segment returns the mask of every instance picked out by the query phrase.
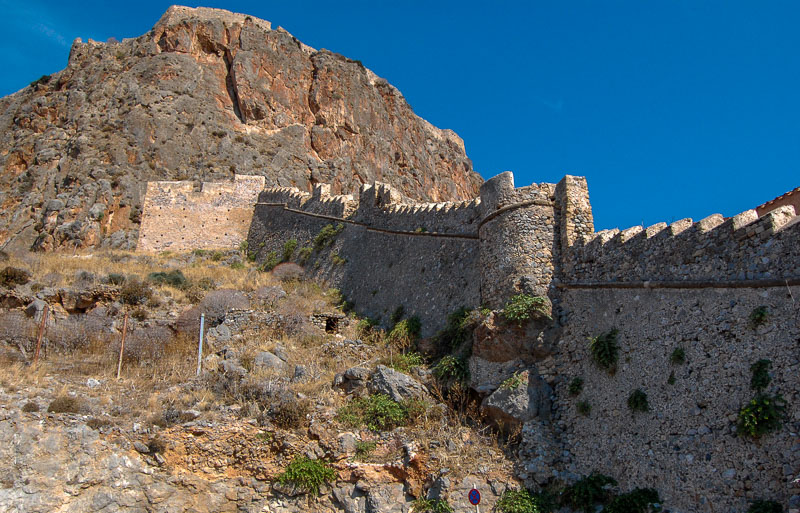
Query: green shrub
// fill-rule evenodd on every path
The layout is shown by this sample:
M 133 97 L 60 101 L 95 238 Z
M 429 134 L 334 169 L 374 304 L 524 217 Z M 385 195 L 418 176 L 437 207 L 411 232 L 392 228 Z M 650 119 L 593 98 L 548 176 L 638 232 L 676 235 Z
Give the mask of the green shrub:
M 506 379 L 500 384 L 499 388 L 505 390 L 516 390 L 519 386 L 523 384 L 524 379 L 521 372 L 514 372 L 510 377 Z
M 630 492 L 616 496 L 603 511 L 609 513 L 647 513 L 661 510 L 660 504 L 661 500 L 657 491 L 651 488 L 636 488 Z
M 402 320 L 405 313 L 405 309 L 403 305 L 399 305 L 393 312 L 390 316 L 390 322 L 392 327 Z
M 412 509 L 414 513 L 452 513 L 454 510 L 445 499 L 438 498 L 436 499 L 429 499 L 420 497 L 414 500 L 412 504 Z
M 185 288 L 188 284 L 188 280 L 180 270 L 176 269 L 168 272 L 153 272 L 148 275 L 148 280 L 156 284 L 163 285 L 168 285 L 180 289 Z
M 634 412 L 645 412 L 649 411 L 649 407 L 647 395 L 645 392 L 640 389 L 637 389 L 630 393 L 627 403 L 630 410 Z
M 502 495 L 496 504 L 496 508 L 501 513 L 550 513 L 556 510 L 556 505 L 552 496 L 546 492 L 534 493 L 524 489 L 518 490 L 506 490 Z
M 289 261 L 293 256 L 299 242 L 293 238 L 285 242 L 283 249 L 282 261 L 285 262 Z
M 755 328 L 765 323 L 770 316 L 770 312 L 768 306 L 762 305 L 752 310 L 749 317 L 750 325 Z
M 378 443 L 374 441 L 364 442 L 366 441 L 356 441 L 355 448 L 355 459 L 359 460 L 363 460 L 369 457 L 376 448 Z
M 594 512 L 597 504 L 607 505 L 614 493 L 609 488 L 617 485 L 617 481 L 611 477 L 596 473 L 592 473 L 570 486 L 566 487 L 562 493 L 562 503 L 574 510 L 581 510 L 587 513 Z
M 673 350 L 670 356 L 670 360 L 671 364 L 675 365 L 679 365 L 684 364 L 686 359 L 685 351 L 682 347 L 678 347 Z
M 313 248 L 308 246 L 301 248 L 298 252 L 298 263 L 304 265 L 308 260 L 313 252 Z
M 610 330 L 590 339 L 590 348 L 593 358 L 597 365 L 613 373 L 615 370 L 618 359 L 619 346 L 617 340 L 619 331 L 615 328 Z
M 408 416 L 408 409 L 406 405 L 396 402 L 384 394 L 375 394 L 364 398 L 358 398 L 337 410 L 337 419 L 349 427 L 354 428 L 365 426 L 374 431 L 385 431 L 406 423 Z
M 502 312 L 504 318 L 521 326 L 536 314 L 549 318 L 550 316 L 547 307 L 548 302 L 546 298 L 537 296 L 531 296 L 524 294 L 520 294 L 512 297 L 505 305 Z
M 335 239 L 344 228 L 344 224 L 340 223 L 335 226 L 331 224 L 324 226 L 314 239 L 313 244 L 314 249 L 318 251 L 332 244 Z
M 379 325 L 378 321 L 368 317 L 365 317 L 358 320 L 356 324 L 356 331 L 359 337 L 366 338 L 373 334 L 373 330 Z
M 433 367 L 433 375 L 446 384 L 457 383 L 465 383 L 469 378 L 469 370 L 467 362 L 465 358 L 461 358 L 453 355 L 446 355 Z
M 585 400 L 584 400 L 577 403 L 576 406 L 578 413 L 584 416 L 588 416 L 590 414 L 591 410 L 591 406 L 589 402 Z
M 261 271 L 270 271 L 276 267 L 281 262 L 276 251 L 270 251 L 266 256 L 265 260 L 261 267 Z
M 241 270 L 246 268 L 244 267 L 246 267 L 244 263 L 237 261 L 235 261 L 230 264 L 230 268 L 234 270 Z
M 224 256 L 224 253 L 220 251 L 213 251 L 210 256 L 210 259 L 215 262 L 218 262 L 222 260 Z
M 582 391 L 584 382 L 583 378 L 579 377 L 574 377 L 571 381 L 568 386 L 568 392 L 570 396 L 575 396 L 579 395 Z
M 395 324 L 394 328 L 388 333 L 387 341 L 397 347 L 404 348 L 412 347 L 419 337 L 421 330 L 421 324 L 418 317 L 407 318 Z
M 784 509 L 778 502 L 770 500 L 754 500 L 751 504 L 746 513 L 783 513 Z
M 424 365 L 424 360 L 422 355 L 416 352 L 410 352 L 408 353 L 404 353 L 393 355 L 390 361 L 384 361 L 384 364 L 400 372 L 407 373 L 415 368 Z
M 786 417 L 786 411 L 787 403 L 780 394 L 771 395 L 760 393 L 741 409 L 738 416 L 738 433 L 742 435 L 748 435 L 754 438 L 759 438 L 766 434 L 780 429 Z
M 454 350 L 470 339 L 470 337 L 477 323 L 477 318 L 471 314 L 471 311 L 463 307 L 448 315 L 447 324 L 445 328 L 441 330 L 434 336 L 435 346 L 451 350 Z
M 674 371 L 671 371 L 671 372 L 667 380 L 667 384 L 672 385 L 674 385 L 676 381 L 676 379 Z
M 344 265 L 347 261 L 346 259 L 341 257 L 338 253 L 332 253 L 331 258 L 332 264 L 338 266 Z
M 763 391 L 768 386 L 771 381 L 771 377 L 769 375 L 769 370 L 771 366 L 771 361 L 767 359 L 761 359 L 751 365 L 750 369 L 752 374 L 750 385 L 752 390 Z
M 316 460 L 312 460 L 304 456 L 298 456 L 288 465 L 284 472 L 279 475 L 277 479 L 281 484 L 291 484 L 303 491 L 317 495 L 319 494 L 320 488 L 323 484 L 335 480 L 337 476 L 335 470 L 323 462 Z

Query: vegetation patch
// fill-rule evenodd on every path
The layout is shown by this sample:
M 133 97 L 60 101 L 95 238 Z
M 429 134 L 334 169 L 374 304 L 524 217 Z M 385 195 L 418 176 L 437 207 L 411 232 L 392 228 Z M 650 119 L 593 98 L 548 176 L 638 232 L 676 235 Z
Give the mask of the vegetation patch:
M 750 369 L 751 371 L 751 379 L 750 386 L 752 390 L 763 391 L 768 386 L 771 381 L 771 377 L 769 375 L 769 370 L 771 366 L 771 361 L 767 359 L 761 359 L 751 365 Z
M 584 381 L 582 377 L 574 377 L 570 382 L 568 386 L 568 392 L 570 396 L 578 396 L 582 392 Z
M 283 247 L 283 251 L 282 260 L 284 262 L 291 260 L 297 247 L 298 243 L 297 239 L 292 238 L 285 242 Z
M 576 404 L 576 408 L 578 412 L 578 413 L 584 416 L 588 416 L 591 412 L 591 404 L 586 400 L 582 400 L 584 401 L 580 401 Z
M 596 505 L 607 505 L 611 500 L 613 496 L 612 487 L 617 486 L 617 482 L 614 478 L 598 473 L 592 473 L 573 484 L 565 488 L 562 493 L 562 504 L 568 506 L 575 511 L 580 510 L 586 513 L 591 513 L 595 511 Z
M 612 500 L 604 510 L 606 513 L 645 513 L 662 511 L 661 510 L 659 493 L 654 489 L 650 488 L 637 488 L 629 492 L 616 496 Z
M 783 513 L 783 508 L 778 502 L 771 500 L 754 500 L 751 504 L 746 513 Z
M 467 362 L 465 358 L 452 355 L 446 355 L 434 366 L 433 371 L 434 376 L 446 384 L 461 383 L 465 383 L 469 378 L 469 370 Z
M 0 273 L 0 284 L 7 287 L 13 287 L 19 285 L 23 285 L 27 283 L 31 280 L 31 274 L 27 271 L 23 269 L 7 266 Z
M 408 348 L 413 346 L 419 338 L 421 331 L 421 323 L 418 317 L 411 317 L 397 322 L 394 327 L 387 336 L 387 342 L 398 348 Z
M 615 328 L 590 339 L 590 348 L 593 359 L 598 366 L 607 370 L 613 374 L 615 372 L 619 349 L 618 342 L 618 330 Z
M 312 460 L 304 456 L 299 456 L 294 459 L 278 477 L 277 479 L 282 485 L 290 484 L 301 490 L 315 495 L 319 494 L 321 486 L 336 479 L 336 474 L 335 470 L 325 463 L 318 460 Z
M 772 432 L 780 430 L 787 414 L 786 412 L 787 404 L 781 395 L 777 394 L 773 395 L 760 393 L 741 409 L 738 416 L 738 425 L 737 429 L 739 434 L 751 436 L 753 438 L 759 438 L 764 435 Z
M 336 225 L 330 224 L 323 227 L 314 239 L 313 244 L 314 249 L 318 251 L 328 246 L 332 245 L 338 235 L 344 230 L 344 226 L 341 222 Z
M 277 426 L 286 429 L 292 429 L 302 427 L 306 422 L 307 416 L 311 411 L 311 405 L 310 401 L 288 396 L 284 396 L 279 398 L 275 405 L 270 410 L 271 417 Z
M 146 303 L 152 296 L 153 292 L 149 285 L 135 277 L 126 281 L 120 290 L 120 298 L 123 303 L 130 305 L 138 305 Z
M 363 461 L 369 457 L 374 451 L 377 447 L 377 442 L 373 441 L 356 441 L 355 446 L 355 459 Z
M 82 402 L 76 395 L 75 397 L 68 395 L 61 395 L 53 400 L 50 404 L 47 411 L 50 413 L 79 413 L 82 408 Z
M 451 513 L 455 511 L 453 509 L 445 499 L 438 498 L 436 499 L 429 499 L 420 497 L 414 500 L 412 504 L 412 509 L 414 513 Z
M 265 260 L 260 269 L 265 272 L 271 271 L 273 269 L 279 264 L 282 263 L 276 251 L 270 251 L 266 256 Z
M 422 355 L 416 352 L 411 352 L 407 353 L 403 353 L 394 355 L 389 359 L 384 359 L 383 363 L 389 367 L 399 372 L 408 373 L 417 367 L 424 365 L 424 359 Z
M 363 398 L 357 398 L 339 409 L 336 416 L 339 421 L 351 428 L 357 428 L 365 426 L 375 432 L 388 430 L 398 426 L 406 424 L 409 418 L 409 409 L 407 405 L 396 402 L 384 394 L 376 394 Z
M 551 318 L 547 309 L 548 302 L 546 298 L 538 296 L 532 296 L 524 294 L 520 294 L 514 296 L 507 302 L 502 311 L 503 317 L 507 320 L 521 326 L 530 320 L 536 314 L 549 319 Z
M 753 309 L 749 316 L 749 319 L 751 327 L 755 328 L 762 325 L 766 322 L 770 315 L 769 307 L 765 305 L 762 305 L 754 309 Z
M 634 412 L 645 412 L 649 411 L 649 407 L 647 395 L 642 389 L 637 389 L 632 391 L 627 401 L 627 404 L 630 410 Z
M 534 493 L 524 489 L 518 490 L 506 490 L 502 495 L 496 504 L 497 510 L 501 513 L 549 513 L 555 511 L 557 505 L 552 495 L 546 492 Z
M 680 365 L 684 364 L 686 360 L 686 356 L 685 351 L 682 347 L 678 347 L 673 350 L 670 356 L 670 363 L 673 365 Z
M 448 349 L 452 351 L 456 349 L 469 340 L 478 320 L 477 316 L 473 315 L 471 311 L 463 307 L 448 315 L 447 323 L 446 327 L 438 332 L 434 337 L 435 346 Z
M 514 372 L 510 377 L 506 379 L 501 383 L 499 388 L 505 390 L 516 390 L 519 386 L 523 384 L 524 378 L 521 372 Z

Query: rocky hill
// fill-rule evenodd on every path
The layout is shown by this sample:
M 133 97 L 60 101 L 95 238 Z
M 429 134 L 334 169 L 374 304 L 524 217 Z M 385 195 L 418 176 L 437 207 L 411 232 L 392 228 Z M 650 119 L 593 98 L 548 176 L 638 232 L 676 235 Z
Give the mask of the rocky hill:
M 0 100 L 0 207 L 6 214 L 0 222 L 0 241 L 9 247 L 47 249 L 95 246 L 134 247 L 145 181 L 170 179 L 225 180 L 237 173 L 266 175 L 269 184 L 309 189 L 317 182 L 332 183 L 334 193 L 355 191 L 360 184 L 378 180 L 392 184 L 412 199 L 437 201 L 474 198 L 482 179 L 473 171 L 461 139 L 451 130 L 441 130 L 415 115 L 399 91 L 358 62 L 329 51 L 309 48 L 280 27 L 274 30 L 267 21 L 215 9 L 171 6 L 149 33 L 133 39 L 103 43 L 74 41 L 67 68 Z

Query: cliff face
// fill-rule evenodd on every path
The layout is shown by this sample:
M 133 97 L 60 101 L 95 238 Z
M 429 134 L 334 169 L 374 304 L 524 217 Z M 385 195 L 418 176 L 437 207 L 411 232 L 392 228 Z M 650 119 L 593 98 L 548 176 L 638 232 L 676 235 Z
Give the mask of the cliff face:
M 94 246 L 131 247 L 135 244 L 141 204 L 147 180 L 191 179 L 213 181 L 231 179 L 235 173 L 265 175 L 268 185 L 293 186 L 308 190 L 317 182 L 332 183 L 334 193 L 355 192 L 360 184 L 377 180 L 390 183 L 412 199 L 431 201 L 468 199 L 475 196 L 482 180 L 473 170 L 461 140 L 453 131 L 438 129 L 415 115 L 398 90 L 357 62 L 331 52 L 307 47 L 281 28 L 272 31 L 269 22 L 216 9 L 171 7 L 148 34 L 118 43 L 74 42 L 67 68 L 0 100 L 0 207 L 6 215 L 0 220 L 0 243 L 42 249 Z

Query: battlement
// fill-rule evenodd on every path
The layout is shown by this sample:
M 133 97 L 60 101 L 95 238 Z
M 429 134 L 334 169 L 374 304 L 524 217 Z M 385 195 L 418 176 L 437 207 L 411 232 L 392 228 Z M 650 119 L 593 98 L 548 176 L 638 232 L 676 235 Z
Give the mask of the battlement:
M 575 244 L 563 264 L 564 281 L 595 282 L 671 281 L 715 281 L 781 279 L 800 277 L 797 263 L 800 259 L 800 220 L 791 204 L 776 208 L 760 218 L 755 210 L 749 210 L 728 219 L 717 213 L 696 222 L 686 218 L 669 224 L 661 223 L 648 227 L 637 226 L 622 230 L 605 230 Z

